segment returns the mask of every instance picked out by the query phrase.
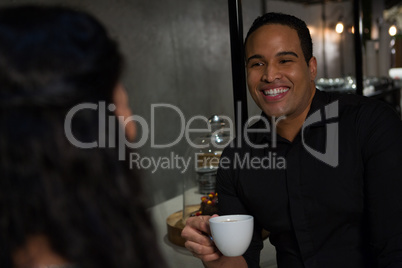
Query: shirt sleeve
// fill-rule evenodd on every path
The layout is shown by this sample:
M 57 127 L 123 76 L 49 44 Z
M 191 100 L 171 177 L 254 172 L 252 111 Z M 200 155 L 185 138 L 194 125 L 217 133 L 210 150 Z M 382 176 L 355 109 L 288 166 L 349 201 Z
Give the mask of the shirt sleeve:
M 377 256 L 377 263 L 376 267 L 402 267 L 402 123 L 399 117 L 390 109 L 384 103 L 369 111 L 363 109 L 364 114 L 362 117 L 364 123 L 358 128 L 362 143 L 362 152 L 365 169 L 364 179 L 365 187 L 364 191 L 369 232 L 370 247 L 374 256 Z
M 220 166 L 217 173 L 217 178 L 216 187 L 219 202 L 218 205 L 220 215 L 239 214 L 250 214 L 239 197 L 237 189 L 237 179 L 238 173 L 233 167 L 233 162 L 235 151 L 231 148 L 226 148 L 221 157 Z M 260 252 L 263 247 L 262 234 L 262 229 L 254 219 L 254 228 L 252 240 L 248 249 L 243 256 L 250 268 L 258 268 L 260 260 Z

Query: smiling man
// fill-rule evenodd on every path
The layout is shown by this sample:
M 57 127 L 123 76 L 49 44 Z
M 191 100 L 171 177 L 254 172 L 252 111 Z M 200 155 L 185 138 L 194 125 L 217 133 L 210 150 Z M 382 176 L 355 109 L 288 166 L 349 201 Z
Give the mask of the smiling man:
M 312 51 L 311 36 L 305 23 L 296 17 L 279 13 L 268 13 L 255 20 L 246 37 L 245 45 L 248 88 L 252 97 L 262 111 L 261 120 L 249 127 L 248 137 L 240 137 L 224 150 L 220 160 L 226 164 L 219 167 L 217 178 L 217 191 L 219 195 L 219 214 L 252 214 L 255 222 L 253 240 L 244 256 L 232 257 L 223 256 L 205 234 L 209 234 L 209 216 L 190 217 L 181 235 L 187 240 L 185 246 L 208 267 L 259 267 L 260 252 L 263 246 L 261 235 L 263 229 L 270 231 L 270 242 L 276 247 L 278 268 L 297 268 L 301 267 L 330 268 L 402 267 L 402 131 L 402 124 L 400 119 L 386 104 L 360 96 L 322 92 L 316 89 L 314 80 L 317 73 L 317 63 Z M 236 166 L 235 159 L 262 159 L 271 154 L 285 159 L 286 163 L 281 169 L 273 169 L 265 166 L 248 165 Z M 270 135 L 275 129 L 277 136 Z
M 272 24 L 268 24 L 260 27 L 249 33 L 246 43 L 246 54 L 247 80 L 250 93 L 256 103 L 266 115 L 277 117 L 286 116 L 286 118 L 277 124 L 278 134 L 289 140 L 293 140 L 303 123 L 309 110 L 313 96 L 315 92 L 315 85 L 314 81 L 317 71 L 317 64 L 316 59 L 312 55 L 311 49 L 304 55 L 298 34 L 296 30 L 284 25 Z

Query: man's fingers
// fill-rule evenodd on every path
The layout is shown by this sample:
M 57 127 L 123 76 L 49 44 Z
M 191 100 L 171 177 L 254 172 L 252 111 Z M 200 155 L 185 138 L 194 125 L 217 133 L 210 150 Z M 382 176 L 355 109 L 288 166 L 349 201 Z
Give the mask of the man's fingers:
M 181 234 L 181 235 L 185 240 L 190 241 L 197 243 L 201 245 L 208 246 L 214 246 L 214 244 L 208 234 L 205 233 L 193 228 L 189 226 L 186 226 L 183 230 Z
M 198 255 L 204 255 L 216 253 L 217 251 L 216 247 L 212 246 L 205 246 L 200 244 L 196 242 L 190 241 L 186 241 L 185 244 L 185 246 L 189 251 Z
M 194 254 L 192 255 L 200 259 L 204 262 L 209 262 L 218 260 L 222 255 L 220 252 L 215 252 L 217 253 L 206 255 L 200 255 Z
M 194 216 L 196 217 L 191 217 L 187 219 L 186 225 L 205 233 L 210 234 L 209 222 L 208 221 L 210 217 L 211 216 Z
M 210 236 L 210 232 L 209 221 L 210 216 L 194 216 L 196 217 L 191 217 L 187 220 L 186 225 L 182 231 L 181 236 L 186 240 L 185 247 L 196 257 L 200 259 L 205 262 L 209 262 L 214 261 L 219 259 L 222 255 L 217 249 L 215 245 Z
M 187 241 L 186 243 L 185 241 L 185 246 L 193 255 L 194 256 L 202 260 L 203 261 L 207 262 L 216 260 L 221 257 L 221 253 L 218 251 L 216 247 L 206 246 L 201 245 L 197 243 L 191 241 Z

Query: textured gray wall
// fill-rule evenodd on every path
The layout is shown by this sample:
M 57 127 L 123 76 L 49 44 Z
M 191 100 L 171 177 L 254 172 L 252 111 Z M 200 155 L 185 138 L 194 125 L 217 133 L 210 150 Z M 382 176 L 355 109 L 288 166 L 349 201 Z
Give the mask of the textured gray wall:
M 136 0 L 97 0 L 33 0 L 7 1 L 1 0 L 0 5 L 17 5 L 26 3 L 47 4 L 59 4 L 82 8 L 90 12 L 100 19 L 119 42 L 126 59 L 127 66 L 123 79 L 123 83 L 129 92 L 130 104 L 134 113 L 143 117 L 151 127 L 151 104 L 166 103 L 177 106 L 186 118 L 186 123 L 194 114 L 208 117 L 213 114 L 222 114 L 233 117 L 230 50 L 227 2 L 211 0 L 156 0 L 152 1 Z M 183 176 L 178 169 L 160 169 L 153 173 L 151 168 L 142 170 L 143 179 L 150 198 L 150 205 L 155 204 L 182 193 Z M 180 133 L 180 115 L 172 109 L 155 109 L 154 130 L 156 144 L 164 144 L 174 141 Z M 151 149 L 150 136 L 147 143 L 139 149 L 140 156 L 157 158 L 167 156 L 172 152 L 176 155 L 185 155 L 188 145 L 183 137 L 177 145 L 163 149 Z M 139 137 L 143 134 L 139 127 Z
M 120 43 L 122 51 L 126 58 L 127 67 L 123 79 L 123 83 L 129 92 L 130 104 L 134 113 L 144 118 L 155 133 L 155 144 L 165 144 L 174 141 L 180 133 L 181 124 L 179 114 L 171 108 L 155 109 L 155 119 L 151 121 L 151 104 L 167 103 L 176 106 L 185 117 L 186 122 L 195 115 L 209 116 L 213 114 L 222 114 L 233 118 L 233 102 L 227 1 L 205 0 L 96 0 L 18 0 L 10 1 L 0 0 L 0 5 L 17 5 L 25 3 L 50 4 L 59 4 L 83 8 L 98 17 Z M 179 169 L 158 169 L 154 174 L 151 167 L 142 171 L 144 184 L 149 195 L 150 206 L 181 194 L 184 178 Z M 319 27 L 320 16 L 316 7 L 308 7 L 281 1 L 267 1 L 268 11 L 279 11 L 292 13 Z M 160 157 L 169 157 L 172 152 L 176 155 L 184 156 L 189 146 L 184 138 L 170 148 L 151 148 L 149 136 L 148 142 L 138 150 L 141 157 L 152 157 L 156 160 Z M 249 0 L 243 2 L 244 35 L 255 17 L 261 14 L 261 0 Z M 249 115 L 260 114 L 258 108 L 249 99 Z M 144 134 L 139 126 L 139 138 Z

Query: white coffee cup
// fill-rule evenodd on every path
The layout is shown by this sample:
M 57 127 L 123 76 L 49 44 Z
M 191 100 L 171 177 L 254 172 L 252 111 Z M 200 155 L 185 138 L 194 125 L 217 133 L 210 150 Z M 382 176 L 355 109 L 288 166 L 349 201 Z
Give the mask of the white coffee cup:
M 240 256 L 245 253 L 250 244 L 252 238 L 254 222 L 253 216 L 247 215 L 227 215 L 225 216 L 220 216 L 209 219 L 210 227 L 213 240 L 215 244 L 222 254 L 229 257 Z

